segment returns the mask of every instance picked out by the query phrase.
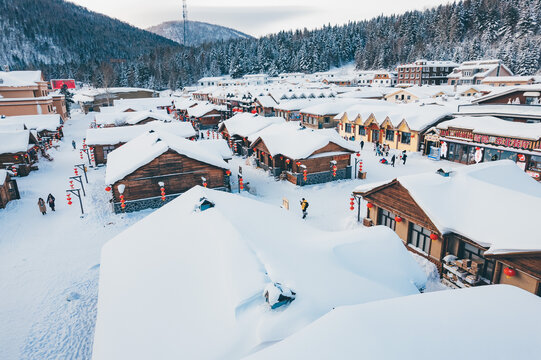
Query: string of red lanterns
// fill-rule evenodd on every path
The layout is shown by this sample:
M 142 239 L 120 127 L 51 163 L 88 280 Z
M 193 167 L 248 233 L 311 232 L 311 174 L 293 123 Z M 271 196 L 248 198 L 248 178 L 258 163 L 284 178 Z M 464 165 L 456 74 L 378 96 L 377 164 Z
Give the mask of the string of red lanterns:
M 18 170 L 16 166 L 14 165 L 12 165 L 11 169 L 14 176 L 17 176 L 18 174 Z
M 350 210 L 353 211 L 355 209 L 354 204 L 355 206 L 354 197 L 351 197 L 350 200 Z
M 67 195 L 67 201 L 68 205 L 72 205 L 71 197 L 70 193 L 65 194 Z
M 333 173 L 333 177 L 336 177 L 337 171 L 337 166 L 335 165 L 333 165 L 332 169 Z

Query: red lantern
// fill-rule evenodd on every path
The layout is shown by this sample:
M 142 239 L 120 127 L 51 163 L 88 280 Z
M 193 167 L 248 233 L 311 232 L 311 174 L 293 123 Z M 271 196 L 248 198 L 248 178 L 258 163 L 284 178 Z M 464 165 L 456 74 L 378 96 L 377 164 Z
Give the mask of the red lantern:
M 288 165 L 290 163 L 290 159 L 286 159 L 285 161 Z
M 111 191 L 111 187 L 109 186 L 108 185 L 105 189 L 105 191 L 110 192 Z
M 373 204 L 369 202 L 368 204 L 367 202 L 367 208 L 369 209 L 373 208 L 374 205 Z
M 437 234 L 433 233 L 430 235 L 430 239 L 434 241 L 439 239 L 439 236 Z
M 508 267 L 504 268 L 504 273 L 508 279 L 509 278 L 516 276 L 516 270 L 515 270 L 511 268 Z
M 301 162 L 297 162 L 296 165 L 299 166 L 301 165 Z
M 356 156 L 359 157 L 360 157 L 360 153 L 356 153 Z
M 254 108 L 252 111 L 252 114 L 256 114 L 257 112 Z
M 208 182 L 204 182 L 203 185 L 205 188 L 206 188 L 208 184 L 206 183 Z
M 231 175 L 231 171 L 230 170 L 226 170 L 226 175 L 229 176 Z
M 402 219 L 400 216 L 396 216 L 395 219 L 396 222 L 399 223 L 403 220 Z
M 242 192 L 243 188 L 243 178 L 241 178 L 243 177 L 239 178 L 239 187 Z
M 307 181 L 307 170 L 304 170 L 303 173 L 303 177 L 304 181 Z

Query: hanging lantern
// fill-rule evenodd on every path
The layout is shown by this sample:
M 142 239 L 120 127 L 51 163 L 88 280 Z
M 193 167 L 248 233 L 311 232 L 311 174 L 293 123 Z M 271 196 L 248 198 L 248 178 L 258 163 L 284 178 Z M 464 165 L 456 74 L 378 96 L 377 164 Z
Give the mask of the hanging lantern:
M 105 189 L 105 191 L 110 192 L 111 191 L 111 187 L 109 186 L 108 185 Z
M 350 199 L 350 210 L 353 211 L 354 209 L 354 204 L 355 206 L 354 199 L 352 196 Z
M 80 159 L 83 160 L 83 152 L 84 151 L 80 150 Z
M 359 172 L 362 172 L 363 167 L 363 163 L 364 162 L 360 161 L 359 166 Z
M 336 177 L 337 171 L 337 166 L 335 165 L 334 164 L 332 169 L 333 173 L 333 177 Z
M 74 172 L 75 176 L 78 176 L 78 169 L 76 168 L 74 168 Z
M 356 156 L 359 157 L 360 157 L 360 153 L 356 153 Z
M 374 205 L 373 204 L 369 202 L 368 204 L 367 202 L 367 208 L 369 209 L 373 208 Z
M 305 170 L 307 169 L 303 170 L 303 178 L 306 183 L 307 179 L 307 170 Z
M 164 201 L 166 200 L 165 188 L 163 186 L 160 188 L 161 194 L 161 200 Z
M 430 235 L 430 239 L 434 241 L 439 239 L 439 236 L 437 234 L 433 233 Z
M 70 193 L 65 194 L 67 195 L 67 201 L 68 205 L 72 205 L 72 203 Z
M 296 162 L 296 165 L 299 166 L 301 165 L 301 162 Z
M 398 223 L 402 222 L 402 218 L 399 216 L 395 216 L 395 221 Z
M 285 161 L 287 165 L 288 164 L 290 163 L 290 159 L 286 159 Z
M 243 179 L 241 176 L 239 179 L 239 189 L 242 191 L 244 189 L 243 184 Z
M 504 268 L 504 273 L 508 279 L 509 278 L 516 276 L 516 270 L 513 269 L 509 267 L 505 267 L 507 268 Z
M 11 169 L 13 173 L 14 176 L 17 176 L 18 172 L 17 170 L 18 170 L 16 166 L 14 165 L 12 165 Z
M 74 188 L 73 180 L 71 180 L 69 181 L 70 187 L 71 189 L 75 189 Z
M 229 176 L 231 175 L 231 171 L 230 170 L 226 170 L 226 175 Z
M 256 114 L 257 112 L 256 108 L 255 110 L 254 108 L 251 112 L 253 113 L 251 114 Z

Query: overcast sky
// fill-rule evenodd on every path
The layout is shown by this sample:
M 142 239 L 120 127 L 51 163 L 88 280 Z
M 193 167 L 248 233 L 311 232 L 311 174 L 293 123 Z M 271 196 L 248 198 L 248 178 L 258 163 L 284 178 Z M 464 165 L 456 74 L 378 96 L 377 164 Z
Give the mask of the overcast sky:
M 189 20 L 203 21 L 233 28 L 254 36 L 259 36 L 280 31 L 307 27 L 311 29 L 327 24 L 343 24 L 350 20 L 357 20 L 368 19 L 381 14 L 394 14 L 416 9 L 420 10 L 441 4 L 449 3 L 449 0 L 331 0 L 327 1 L 317 0 L 203 0 L 188 0 L 188 16 Z M 182 0 L 68 0 L 97 12 L 119 19 L 141 28 L 145 28 L 165 21 L 180 20 L 182 15 Z

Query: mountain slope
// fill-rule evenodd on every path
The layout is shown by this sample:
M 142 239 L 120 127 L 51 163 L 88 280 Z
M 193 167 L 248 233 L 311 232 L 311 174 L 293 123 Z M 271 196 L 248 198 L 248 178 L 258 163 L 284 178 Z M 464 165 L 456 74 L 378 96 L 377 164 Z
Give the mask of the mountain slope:
M 198 21 L 187 21 L 187 46 L 196 46 L 202 44 L 221 40 L 240 39 L 248 39 L 253 37 L 251 36 L 230 28 Z M 154 26 L 150 27 L 146 30 L 174 41 L 180 44 L 183 44 L 183 21 L 170 21 Z
M 7 64 L 13 67 L 36 66 L 43 64 L 54 64 L 99 62 L 111 59 L 132 59 L 137 57 L 141 54 L 162 46 L 178 46 L 174 42 L 149 32 L 142 30 L 120 21 L 88 10 L 84 8 L 62 0 L 0 0 L 0 32 L 2 36 L 0 42 L 0 64 Z

